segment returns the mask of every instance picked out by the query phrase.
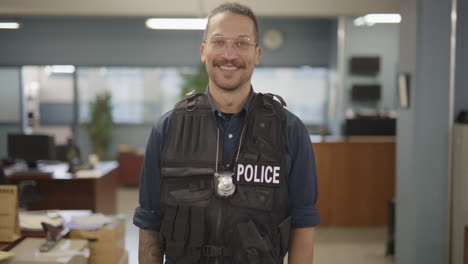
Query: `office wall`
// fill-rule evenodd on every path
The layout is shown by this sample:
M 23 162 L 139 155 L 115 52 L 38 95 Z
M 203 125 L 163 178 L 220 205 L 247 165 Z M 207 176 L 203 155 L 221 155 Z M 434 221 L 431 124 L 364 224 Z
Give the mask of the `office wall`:
M 2 39 L 2 48 L 0 52 L 0 63 L 4 65 L 33 65 L 56 64 L 92 65 L 161 66 L 181 66 L 196 65 L 200 62 L 199 47 L 202 41 L 203 31 L 195 31 L 150 30 L 144 26 L 145 19 L 140 18 L 37 18 L 24 18 L 23 22 L 24 26 L 18 30 L 6 30 L 0 31 L 0 39 Z M 260 19 L 261 32 L 269 28 L 276 28 L 284 31 L 285 37 L 285 44 L 283 48 L 274 52 L 265 51 L 263 58 L 262 65 L 267 66 L 317 65 L 322 66 L 328 65 L 328 49 L 330 20 L 326 19 L 317 20 L 311 19 Z
M 354 18 L 347 18 L 345 25 L 345 48 L 344 52 L 345 56 L 344 73 L 344 107 L 355 107 L 359 108 L 358 104 L 350 100 L 350 89 L 353 84 L 381 84 L 381 97 L 380 102 L 376 105 L 380 109 L 395 109 L 396 105 L 396 70 L 398 59 L 399 24 L 378 24 L 371 26 L 362 26 L 358 27 L 353 24 Z M 350 74 L 349 60 L 354 56 L 376 56 L 380 57 L 380 72 L 375 76 L 370 77 L 364 76 L 358 76 Z
M 337 116 L 330 124 L 333 134 L 341 136 L 343 123 L 346 117 L 344 115 L 346 109 L 350 108 L 356 111 L 368 108 L 375 108 L 379 110 L 392 110 L 396 109 L 396 98 L 397 94 L 396 87 L 396 70 L 398 59 L 398 54 L 399 28 L 398 24 L 378 24 L 371 26 L 365 26 L 357 27 L 353 25 L 354 18 L 349 17 L 344 19 L 344 62 L 342 85 L 339 86 L 337 94 L 340 98 L 337 99 L 337 105 L 338 109 Z M 351 75 L 349 72 L 349 59 L 354 56 L 376 56 L 380 57 L 380 73 L 372 77 Z M 375 105 L 368 105 L 356 103 L 351 101 L 350 91 L 353 84 L 381 84 L 381 100 Z
M 401 0 L 402 15 L 399 61 L 398 71 L 411 73 L 411 95 L 410 108 L 400 110 L 397 125 L 397 168 L 396 201 L 396 263 L 401 264 L 426 263 L 430 264 L 447 263 L 448 251 L 448 156 L 449 114 L 449 97 L 450 21 L 450 0 Z
M 20 99 L 20 67 L 0 67 L 0 123 L 5 122 L 19 122 L 21 118 L 21 112 L 19 106 L 21 102 Z
M 466 74 L 468 67 L 468 34 L 466 33 L 468 28 L 468 1 L 460 1 L 460 0 L 456 2 L 458 6 L 457 19 L 457 38 L 456 49 L 457 53 L 456 60 L 456 70 L 455 89 L 456 87 L 455 96 L 455 103 L 454 112 L 456 116 L 461 109 L 468 110 L 468 74 Z
M 279 19 L 265 18 L 259 20 L 260 38 L 265 30 L 276 29 L 282 32 L 284 36 L 284 46 L 278 50 L 270 51 L 264 47 L 260 66 L 304 66 L 302 65 L 328 67 L 330 63 L 329 57 L 333 47 L 331 46 L 332 39 L 333 19 Z
M 21 132 L 21 117 L 20 77 L 20 69 L 17 67 L 0 67 L 0 158 L 7 156 L 7 134 L 11 132 Z

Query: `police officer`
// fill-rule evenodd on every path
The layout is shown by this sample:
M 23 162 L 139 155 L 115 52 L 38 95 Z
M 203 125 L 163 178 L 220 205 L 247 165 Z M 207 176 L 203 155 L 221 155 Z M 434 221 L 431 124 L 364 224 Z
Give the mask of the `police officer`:
M 209 78 L 207 94 L 190 94 L 162 117 L 153 129 L 148 142 L 140 183 L 140 206 L 135 209 L 134 222 L 140 229 L 139 263 L 162 263 L 164 254 L 167 263 L 210 263 L 267 264 L 282 263 L 284 257 L 289 250 L 289 264 L 312 263 L 314 226 L 321 222 L 316 208 L 317 190 L 314 155 L 305 126 L 297 117 L 284 108 L 284 102 L 278 95 L 254 93 L 251 83 L 251 76 L 255 66 L 259 64 L 261 55 L 259 44 L 257 19 L 249 8 L 235 3 L 224 3 L 211 12 L 200 50 Z

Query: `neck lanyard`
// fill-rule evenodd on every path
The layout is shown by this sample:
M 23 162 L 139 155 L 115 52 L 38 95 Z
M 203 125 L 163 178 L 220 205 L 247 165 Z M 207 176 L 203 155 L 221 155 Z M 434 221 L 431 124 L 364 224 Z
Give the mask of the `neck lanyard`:
M 217 144 L 216 155 L 215 170 L 215 174 L 218 174 L 219 153 L 220 139 L 220 132 L 218 127 L 217 129 Z M 245 122 L 241 133 L 238 150 L 237 151 L 235 162 L 234 164 L 236 164 L 238 160 L 240 152 L 242 145 L 242 141 L 245 131 Z M 234 170 L 234 165 L 232 169 Z M 247 117 L 245 118 L 247 119 Z M 245 121 L 247 122 L 247 120 Z

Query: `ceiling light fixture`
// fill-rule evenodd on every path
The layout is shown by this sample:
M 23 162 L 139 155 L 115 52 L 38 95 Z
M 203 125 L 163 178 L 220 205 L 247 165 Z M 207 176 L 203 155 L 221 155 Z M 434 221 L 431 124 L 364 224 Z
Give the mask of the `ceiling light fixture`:
M 21 23 L 15 22 L 0 22 L 0 29 L 19 29 L 21 25 L 19 24 Z
M 357 26 L 362 26 L 364 25 L 371 26 L 377 23 L 400 23 L 401 21 L 401 15 L 399 14 L 367 14 L 367 15 L 360 17 L 359 17 L 354 20 L 354 25 Z
M 75 72 L 75 66 L 71 65 L 52 65 L 50 66 L 46 66 L 45 70 L 48 75 L 53 74 L 71 74 Z
M 208 20 L 206 18 L 202 19 L 179 18 L 151 18 L 146 20 L 146 26 L 151 29 L 170 30 L 205 30 L 206 26 Z

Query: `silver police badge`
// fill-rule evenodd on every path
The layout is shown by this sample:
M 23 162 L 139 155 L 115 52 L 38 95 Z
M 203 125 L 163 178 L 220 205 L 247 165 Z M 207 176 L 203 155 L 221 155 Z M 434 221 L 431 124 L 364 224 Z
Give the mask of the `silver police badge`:
M 216 173 L 214 174 L 215 178 L 215 184 L 216 194 L 221 197 L 229 197 L 233 195 L 235 191 L 236 188 L 233 181 L 233 177 L 234 173 L 230 171 L 221 171 L 223 172 Z

